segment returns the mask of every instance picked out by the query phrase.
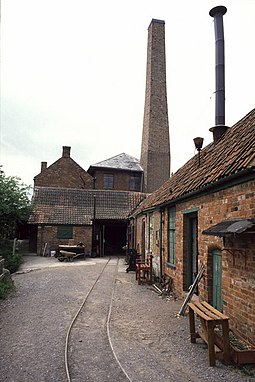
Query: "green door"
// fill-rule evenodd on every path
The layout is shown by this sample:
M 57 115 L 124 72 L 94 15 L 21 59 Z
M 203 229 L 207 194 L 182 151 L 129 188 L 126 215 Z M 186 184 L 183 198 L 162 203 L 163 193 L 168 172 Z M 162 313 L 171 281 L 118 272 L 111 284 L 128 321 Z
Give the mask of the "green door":
M 213 268 L 213 302 L 212 300 L 213 305 L 217 310 L 222 311 L 222 254 L 220 250 L 215 250 L 212 252 Z

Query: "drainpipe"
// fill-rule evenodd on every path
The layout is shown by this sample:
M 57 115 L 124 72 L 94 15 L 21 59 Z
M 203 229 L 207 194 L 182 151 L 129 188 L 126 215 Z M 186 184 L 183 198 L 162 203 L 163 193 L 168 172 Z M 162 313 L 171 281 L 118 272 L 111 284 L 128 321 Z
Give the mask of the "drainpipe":
M 163 210 L 160 210 L 160 241 L 160 277 L 162 280 L 163 274 L 163 243 Z

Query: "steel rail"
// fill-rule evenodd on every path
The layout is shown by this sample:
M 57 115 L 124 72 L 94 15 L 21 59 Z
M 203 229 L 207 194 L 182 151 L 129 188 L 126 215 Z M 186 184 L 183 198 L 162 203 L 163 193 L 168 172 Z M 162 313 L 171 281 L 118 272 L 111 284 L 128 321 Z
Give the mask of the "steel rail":
M 68 347 L 70 338 L 70 334 L 74 324 L 86 302 L 91 293 L 95 287 L 110 261 L 111 259 L 110 257 L 102 269 L 91 287 L 82 302 L 78 310 L 72 320 L 67 332 L 65 343 L 65 367 L 66 375 L 68 382 L 72 382 L 70 375 L 69 365 L 68 360 Z M 118 267 L 119 261 L 119 257 L 118 259 L 113 279 L 113 284 L 111 298 L 107 318 L 107 331 L 108 341 L 110 345 L 111 350 L 116 361 L 121 370 L 125 376 L 128 380 L 128 381 L 132 382 L 132 381 L 122 366 L 117 356 L 113 346 L 110 334 L 110 321 L 111 317 L 112 305 L 115 289 L 116 278 Z
M 132 381 L 125 370 L 122 366 L 120 362 L 114 349 L 113 344 L 111 339 L 110 330 L 110 324 L 112 308 L 114 294 L 115 292 L 116 279 L 117 273 L 118 268 L 119 258 L 118 259 L 117 265 L 116 267 L 113 282 L 112 292 L 111 299 L 110 303 L 109 308 L 106 326 L 107 328 L 107 334 L 109 343 L 113 354 L 117 363 L 124 374 L 129 381 L 132 382 Z

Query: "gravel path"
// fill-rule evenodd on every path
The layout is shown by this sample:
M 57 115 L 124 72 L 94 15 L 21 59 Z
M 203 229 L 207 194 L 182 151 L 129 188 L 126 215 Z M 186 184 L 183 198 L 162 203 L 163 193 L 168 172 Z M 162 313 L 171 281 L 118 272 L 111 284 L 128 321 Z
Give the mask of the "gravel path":
M 0 302 L 0 347 L 1 351 L 0 368 L 0 380 L 11 382 L 66 382 L 64 363 L 64 348 L 66 333 L 72 319 L 79 308 L 84 298 L 107 259 L 87 259 L 83 261 L 76 260 L 72 263 L 60 263 L 54 258 L 28 257 L 23 265 L 21 271 L 13 276 L 17 291 L 6 300 Z M 245 375 L 234 366 L 225 366 L 218 361 L 214 368 L 208 366 L 208 356 L 206 347 L 203 343 L 191 344 L 189 340 L 188 317 L 177 318 L 176 315 L 183 301 L 168 301 L 160 297 L 148 286 L 138 286 L 133 273 L 126 273 L 123 260 L 121 260 L 115 286 L 110 328 L 110 334 L 113 346 L 117 356 L 132 382 L 171 382 L 201 381 L 248 382 L 255 382 L 255 377 Z M 102 302 L 107 302 L 110 289 L 112 284 L 105 280 L 106 284 L 102 281 L 100 286 L 93 298 L 98 309 L 90 311 L 90 324 L 84 315 L 78 322 L 72 341 L 82 347 L 74 360 L 75 368 L 89 357 L 91 348 L 95 348 L 100 343 L 99 332 L 92 333 L 97 327 L 95 317 L 100 321 L 101 329 L 106 327 L 106 305 Z M 98 362 L 89 363 L 90 371 L 89 378 L 75 380 L 86 381 L 111 381 L 122 382 L 121 377 L 116 377 L 116 370 L 111 371 L 111 367 L 98 379 L 97 364 L 111 365 L 110 355 L 99 347 L 97 350 Z M 90 345 L 85 347 L 84 335 L 88 341 L 84 325 L 90 325 Z

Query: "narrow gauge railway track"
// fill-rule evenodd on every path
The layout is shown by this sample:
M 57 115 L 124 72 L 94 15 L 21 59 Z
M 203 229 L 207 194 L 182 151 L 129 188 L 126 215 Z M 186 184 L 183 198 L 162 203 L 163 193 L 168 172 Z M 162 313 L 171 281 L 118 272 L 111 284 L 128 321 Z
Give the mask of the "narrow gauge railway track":
M 118 359 L 112 343 L 110 332 L 110 327 L 111 313 L 116 279 L 119 263 L 119 258 L 109 258 L 101 270 L 98 276 L 88 292 L 73 319 L 68 329 L 65 344 L 65 369 L 68 382 L 87 381 L 95 382 L 112 381 L 124 382 L 128 381 L 132 382 L 130 378 Z

